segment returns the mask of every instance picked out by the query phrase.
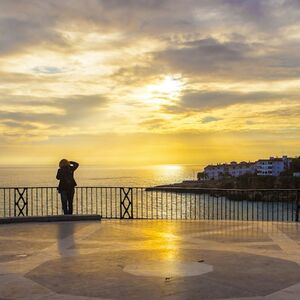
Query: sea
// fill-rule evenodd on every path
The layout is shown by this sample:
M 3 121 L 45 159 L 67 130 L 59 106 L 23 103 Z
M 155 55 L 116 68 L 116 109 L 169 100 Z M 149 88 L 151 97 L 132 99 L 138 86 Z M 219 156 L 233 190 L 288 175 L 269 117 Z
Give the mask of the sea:
M 197 173 L 203 169 L 203 165 L 160 165 L 131 168 L 112 168 L 86 165 L 82 165 L 75 171 L 75 176 L 78 186 L 97 187 L 144 187 L 181 182 L 184 180 L 191 180 L 196 179 Z M 0 187 L 55 187 L 59 182 L 56 180 L 57 166 L 0 166 Z
M 257 220 L 273 220 L 290 221 L 296 219 L 295 201 L 285 201 L 284 195 L 277 195 L 272 201 L 248 200 L 237 201 L 229 197 L 219 196 L 210 193 L 202 194 L 188 192 L 184 193 L 153 191 L 144 188 L 165 184 L 177 183 L 186 180 L 195 180 L 199 171 L 204 170 L 202 165 L 163 165 L 134 168 L 106 168 L 97 166 L 81 165 L 75 173 L 75 178 L 80 188 L 76 190 L 74 202 L 74 213 L 80 214 L 93 213 L 101 214 L 103 218 L 116 218 L 133 216 L 139 219 L 210 219 Z M 53 215 L 61 214 L 61 206 L 56 187 L 59 183 L 56 179 L 57 166 L 0 166 L 0 217 L 14 216 L 23 214 L 31 216 L 40 215 Z M 128 206 L 129 199 L 134 199 L 132 206 Z M 121 187 L 131 187 L 136 189 L 125 189 Z M 27 200 L 29 205 L 24 205 Z M 4 189 L 8 187 L 15 189 Z

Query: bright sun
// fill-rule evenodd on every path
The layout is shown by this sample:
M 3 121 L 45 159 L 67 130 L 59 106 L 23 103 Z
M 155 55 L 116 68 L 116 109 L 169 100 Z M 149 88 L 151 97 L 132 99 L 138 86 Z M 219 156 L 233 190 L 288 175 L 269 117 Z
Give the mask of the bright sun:
M 181 78 L 175 78 L 175 76 L 174 76 L 169 75 L 165 76 L 163 80 L 156 83 L 147 87 L 149 91 L 163 94 L 167 94 L 172 97 L 174 94 L 174 96 L 180 92 L 182 88 L 182 83 L 180 79 Z
M 172 75 L 167 75 L 162 79 L 160 79 L 153 83 L 153 84 L 146 86 L 146 88 L 143 92 L 143 94 L 142 98 L 151 104 L 158 104 L 158 105 L 172 102 L 177 101 L 180 95 L 180 93 L 183 87 L 183 83 L 181 77 L 177 75 L 178 76 Z

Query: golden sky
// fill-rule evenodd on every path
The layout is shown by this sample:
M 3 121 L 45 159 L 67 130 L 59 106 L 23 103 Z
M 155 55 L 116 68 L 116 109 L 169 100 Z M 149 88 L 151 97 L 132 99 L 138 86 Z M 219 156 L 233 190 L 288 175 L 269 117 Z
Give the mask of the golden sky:
M 249 160 L 270 156 L 287 154 L 292 156 L 299 155 L 300 143 L 300 2 L 296 0 L 124 0 L 0 0 L 0 164 L 51 164 L 64 157 L 86 163 L 114 166 L 131 166 L 155 164 L 203 164 L 233 160 Z

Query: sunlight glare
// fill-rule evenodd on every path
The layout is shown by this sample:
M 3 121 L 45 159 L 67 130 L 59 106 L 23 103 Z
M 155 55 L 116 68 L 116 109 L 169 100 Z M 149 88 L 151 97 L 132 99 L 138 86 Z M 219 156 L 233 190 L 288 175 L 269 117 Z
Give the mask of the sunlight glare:
M 182 166 L 178 165 L 162 165 L 161 168 L 167 171 L 177 171 L 182 169 Z
M 161 105 L 170 104 L 178 101 L 181 92 L 183 88 L 184 83 L 179 75 L 167 75 L 162 78 L 156 81 L 151 84 L 144 87 L 140 90 L 139 95 L 139 99 L 146 103 L 150 105 Z
M 181 90 L 183 85 L 182 80 L 181 82 L 180 78 L 176 78 L 175 76 L 167 75 L 163 80 L 155 84 L 148 86 L 148 90 L 151 92 L 156 93 L 166 94 L 170 96 L 171 98 L 176 97 Z

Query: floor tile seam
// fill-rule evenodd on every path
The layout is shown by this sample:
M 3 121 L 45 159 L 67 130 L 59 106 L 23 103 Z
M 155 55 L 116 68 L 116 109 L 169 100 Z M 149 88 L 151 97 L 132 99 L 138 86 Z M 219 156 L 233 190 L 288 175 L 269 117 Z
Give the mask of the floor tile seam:
M 237 297 L 233 298 L 227 298 L 217 299 L 220 300 L 263 300 L 266 298 L 263 296 L 257 296 L 259 297 L 253 296 L 255 297 L 241 297 L 235 298 Z
M 28 256 L 36 254 L 38 251 L 39 250 L 31 251 L 26 250 L 28 249 L 16 250 L 6 250 L 4 251 L 0 249 L 0 257 L 3 256 L 14 256 L 26 254 Z
M 290 251 L 291 249 L 296 250 L 300 250 L 300 248 L 298 244 L 286 236 L 282 235 L 279 236 L 279 239 L 277 235 L 271 234 L 270 233 L 270 238 L 280 247 L 281 247 L 283 251 Z
M 220 250 L 220 247 L 214 247 L 204 246 L 200 249 L 203 250 L 212 251 L 222 251 L 229 252 L 242 253 L 246 254 L 255 255 L 273 258 L 276 259 L 287 260 L 285 261 L 295 262 L 289 255 L 280 250 L 281 251 L 275 250 L 271 251 L 269 250 L 263 251 L 260 249 L 256 249 L 241 247 L 228 247 L 224 248 L 224 247 Z M 199 249 L 197 246 L 197 248 L 185 245 L 180 247 L 187 249 Z
M 33 237 L 17 237 L 19 236 L 13 237 L 8 237 L 2 236 L 1 238 L 0 236 L 0 241 L 26 241 L 43 242 L 49 242 L 47 243 L 55 242 L 56 240 L 56 238 L 50 239 L 43 239 L 39 238 L 37 239 Z
M 296 260 L 292 257 L 291 256 L 286 254 L 287 255 L 282 254 L 282 255 L 266 253 L 255 253 L 248 251 L 250 252 L 243 252 L 245 253 L 254 255 L 258 256 L 262 256 L 270 258 L 282 260 L 287 261 L 293 263 L 298 263 L 298 260 Z
M 224 248 L 228 248 L 232 249 L 235 248 L 244 249 L 248 249 L 248 247 L 243 245 L 232 243 L 224 243 L 215 241 L 211 241 L 198 239 L 197 240 L 191 239 L 186 239 L 183 241 L 185 241 L 191 244 L 205 246 L 209 245 L 224 249 Z M 273 245 L 278 245 L 275 243 L 273 243 Z
M 234 248 L 230 247 L 226 248 L 222 248 L 222 250 L 220 250 L 220 247 L 212 247 L 206 246 L 201 248 L 201 250 L 211 251 L 222 251 L 229 252 L 242 253 L 251 255 L 255 255 L 277 259 L 285 260 L 288 261 L 295 262 L 291 257 L 283 253 L 278 251 L 274 251 L 270 252 L 270 250 L 253 249 L 243 248 L 244 247 Z M 140 246 L 134 247 L 126 246 L 128 247 L 121 249 L 123 250 L 117 249 L 112 249 L 92 248 L 88 248 L 80 249 L 79 251 L 79 255 L 85 255 L 84 251 L 86 250 L 90 254 L 101 251 L 102 252 L 109 252 L 114 251 L 112 252 L 125 251 L 142 251 L 150 249 L 147 247 L 141 248 Z M 191 250 L 199 250 L 199 247 L 196 247 L 192 245 L 183 245 L 179 247 L 182 249 Z M 163 246 L 153 249 L 156 250 L 162 250 L 166 249 L 171 250 L 174 248 L 167 248 Z
M 0 266 L 2 266 L 2 268 L 8 268 L 19 267 L 20 271 L 20 272 L 17 273 L 26 273 L 44 263 L 51 260 L 55 259 L 59 257 L 59 255 L 49 255 L 47 256 L 41 257 L 43 256 L 37 256 L 33 259 L 28 259 L 26 262 L 25 260 L 23 261 L 17 260 L 19 261 L 12 261 L 4 263 L 0 263 Z
M 67 299 L 72 299 L 77 300 L 75 299 L 86 300 L 114 300 L 110 298 L 95 297 L 81 296 L 69 294 L 62 293 L 58 293 L 53 291 L 51 291 L 51 293 L 43 295 L 36 295 L 39 297 L 34 297 L 34 300 L 41 300 L 45 299 L 46 300 L 51 299 L 54 297 L 55 297 L 59 300 L 60 298 L 64 300 L 68 297 Z M 22 299 L 28 300 L 31 300 L 32 295 L 28 297 Z M 45 298 L 46 297 L 48 298 Z M 50 297 L 52 298 L 49 298 Z
M 295 250 L 300 250 L 300 246 L 286 235 L 282 232 L 276 227 L 277 234 L 275 235 L 272 231 L 271 233 L 267 231 L 266 232 L 268 235 L 274 242 L 276 244 L 284 251 L 288 253 L 290 251 L 291 247 Z M 263 230 L 265 230 L 264 226 L 263 228 L 262 226 Z M 279 239 L 278 237 L 279 235 Z
M 35 281 L 30 278 L 26 277 L 26 273 L 25 275 L 23 274 L 17 273 L 13 272 L 15 273 L 9 273 L 5 276 L 10 277 L 12 277 L 12 279 L 7 282 L 19 282 L 27 284 L 31 284 L 36 287 L 38 287 L 42 289 L 42 293 L 41 294 L 45 295 L 46 293 L 44 292 L 53 293 L 53 291 L 45 286 Z
M 73 300 L 77 300 L 75 299 L 84 300 L 114 300 L 113 298 L 109 298 L 97 297 L 81 296 L 69 294 L 57 293 L 55 294 L 63 297 L 66 296 L 70 297 L 71 295 L 72 299 Z M 63 300 L 66 298 L 62 298 Z
M 228 228 L 221 230 L 222 229 L 218 230 L 208 231 L 204 231 L 192 233 L 191 232 L 190 236 L 206 235 L 213 234 L 218 234 L 226 232 L 232 232 L 248 228 L 252 227 L 250 226 L 240 226 L 238 227 Z
M 213 278 L 209 278 L 210 274 L 208 273 L 206 274 L 201 275 L 201 277 L 206 279 L 208 281 L 215 283 L 224 287 L 232 287 L 236 289 L 241 291 L 245 291 L 250 294 L 250 297 L 252 297 L 251 294 L 253 294 L 253 290 L 251 289 L 246 288 L 242 288 L 231 283 L 229 285 L 228 282 L 225 282 L 221 280 Z M 259 295 L 257 296 L 253 296 L 256 297 L 263 297 Z
M 278 291 L 280 292 L 276 292 L 268 295 L 264 297 L 266 298 L 264 299 L 271 300 L 299 300 L 300 296 L 300 295 L 294 295 L 287 292 L 282 291 Z
M 277 245 L 272 241 L 267 241 L 263 242 L 262 240 L 262 242 L 258 241 L 259 242 L 238 242 L 234 243 L 235 245 L 246 246 L 246 247 L 249 246 L 256 246 L 254 245 L 261 246 L 272 246 Z
M 293 291 L 290 291 L 296 287 L 297 287 L 299 295 L 300 293 L 300 282 L 297 283 L 281 290 L 282 292 L 286 292 L 290 293 Z

